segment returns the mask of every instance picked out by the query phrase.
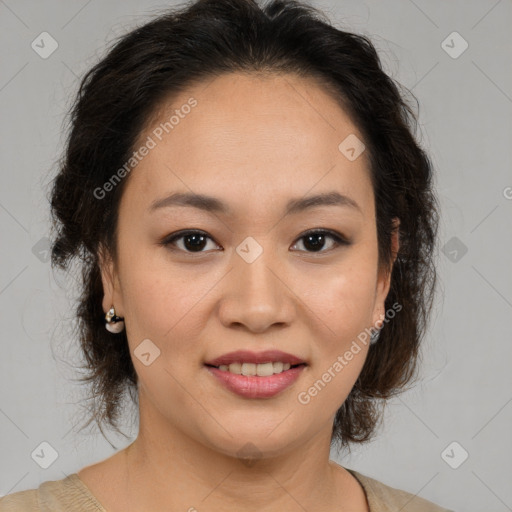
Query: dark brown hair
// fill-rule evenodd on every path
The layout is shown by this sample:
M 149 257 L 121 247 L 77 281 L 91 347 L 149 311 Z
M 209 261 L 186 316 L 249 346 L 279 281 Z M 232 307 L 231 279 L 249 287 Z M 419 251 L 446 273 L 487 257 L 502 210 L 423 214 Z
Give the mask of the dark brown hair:
M 253 0 L 199 0 L 165 12 L 116 40 L 104 58 L 85 74 L 69 116 L 70 129 L 65 150 L 51 193 L 51 203 L 55 234 L 52 249 L 52 266 L 66 270 L 75 258 L 79 258 L 83 279 L 82 292 L 77 308 L 78 330 L 87 373 L 83 380 L 91 384 L 92 413 L 88 425 L 94 418 L 103 433 L 102 424 L 108 424 L 117 430 L 123 394 L 128 390 L 135 404 L 137 377 L 131 360 L 125 332 L 113 335 L 104 328 L 103 293 L 98 256 L 100 244 L 115 258 L 118 205 L 127 177 L 100 200 L 94 195 L 132 155 L 137 138 L 162 101 L 194 84 L 228 72 L 291 73 L 319 79 L 349 114 L 364 138 L 374 190 L 380 266 L 389 267 L 392 261 L 391 238 L 394 216 L 400 219 L 400 249 L 392 270 L 391 287 L 385 303 L 386 310 L 399 303 L 402 308 L 395 318 L 384 325 L 378 343 L 371 345 L 365 364 L 349 396 L 337 412 L 333 426 L 332 441 L 350 449 L 350 444 L 368 441 L 373 436 L 386 399 L 402 391 L 416 376 L 420 342 L 431 312 L 436 279 L 433 257 L 438 225 L 437 201 L 432 188 L 432 166 L 428 157 L 416 141 L 417 117 L 405 98 L 406 90 L 384 72 L 375 48 L 368 38 L 335 28 L 317 9 L 299 1 L 274 0 L 261 7 Z

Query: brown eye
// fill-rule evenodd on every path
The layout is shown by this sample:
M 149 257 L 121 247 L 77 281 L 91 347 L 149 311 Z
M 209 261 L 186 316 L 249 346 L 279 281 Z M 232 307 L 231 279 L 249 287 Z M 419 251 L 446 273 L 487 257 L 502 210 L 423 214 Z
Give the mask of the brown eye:
M 341 245 L 351 245 L 341 234 L 328 230 L 312 230 L 301 236 L 299 240 L 304 240 L 303 244 L 307 252 L 326 252 L 335 248 Z M 333 240 L 331 247 L 326 250 L 323 249 L 328 239 Z
M 174 246 L 178 249 L 187 252 L 197 253 L 204 252 L 204 249 L 207 245 L 207 240 L 213 240 L 207 234 L 201 231 L 192 231 L 183 231 L 173 234 L 162 242 L 162 245 L 167 246 Z M 176 241 L 184 240 L 182 246 L 176 245 Z
M 175 250 L 179 250 L 188 253 L 195 253 L 208 252 L 204 249 L 208 246 L 208 240 L 214 240 L 203 231 L 195 230 L 188 230 L 175 233 L 165 238 L 160 244 Z M 302 235 L 298 240 L 304 240 L 303 244 L 306 252 L 327 252 L 336 248 L 342 245 L 350 245 L 349 241 L 339 233 L 329 230 L 320 230 L 312 230 Z M 328 249 L 323 249 L 327 244 Z M 330 248 L 328 243 L 331 239 Z M 293 247 L 298 244 L 296 242 Z

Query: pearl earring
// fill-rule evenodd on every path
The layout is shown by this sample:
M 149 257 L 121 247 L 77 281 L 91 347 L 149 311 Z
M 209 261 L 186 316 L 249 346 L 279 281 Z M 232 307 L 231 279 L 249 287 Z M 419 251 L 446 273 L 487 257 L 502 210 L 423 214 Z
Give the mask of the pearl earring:
M 122 332 L 124 328 L 124 318 L 116 316 L 114 306 L 112 305 L 109 311 L 105 315 L 105 319 L 106 323 L 105 326 L 108 331 L 115 334 Z

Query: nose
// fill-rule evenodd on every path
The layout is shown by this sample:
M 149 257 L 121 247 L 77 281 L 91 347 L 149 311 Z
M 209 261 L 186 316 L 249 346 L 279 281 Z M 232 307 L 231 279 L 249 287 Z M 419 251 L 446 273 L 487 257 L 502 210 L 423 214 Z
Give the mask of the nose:
M 270 251 L 264 251 L 255 261 L 248 263 L 235 252 L 233 259 L 234 267 L 227 277 L 228 281 L 222 297 L 219 309 L 220 318 L 223 325 L 229 328 L 244 328 L 253 333 L 262 333 L 273 327 L 280 328 L 290 324 L 296 311 L 295 296 L 288 283 L 282 265 L 278 265 Z

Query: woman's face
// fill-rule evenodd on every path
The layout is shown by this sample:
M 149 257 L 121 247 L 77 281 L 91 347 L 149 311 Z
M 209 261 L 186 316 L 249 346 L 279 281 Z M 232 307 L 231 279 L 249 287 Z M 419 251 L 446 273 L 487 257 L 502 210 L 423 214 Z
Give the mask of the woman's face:
M 381 319 L 390 279 L 378 273 L 378 254 L 374 199 L 366 155 L 356 138 L 363 138 L 339 105 L 312 80 L 285 75 L 264 78 L 232 73 L 190 88 L 165 105 L 138 141 L 140 162 L 130 173 L 120 204 L 118 224 L 118 264 L 104 263 L 102 275 L 105 289 L 104 310 L 115 304 L 117 314 L 124 317 L 133 364 L 138 374 L 141 426 L 149 424 L 166 433 L 178 432 L 221 453 L 236 455 L 249 444 L 263 456 L 282 452 L 303 444 L 321 432 L 330 437 L 334 415 L 349 394 L 363 366 L 369 346 L 359 340 L 357 353 L 352 342 Z M 306 364 L 273 376 L 244 376 L 235 372 L 278 372 L 288 356 L 278 353 L 262 356 L 277 365 L 237 367 L 236 362 L 258 361 L 247 354 L 233 356 L 234 367 L 216 369 L 206 364 L 235 351 L 250 351 L 254 357 L 264 351 L 281 351 Z M 209 196 L 209 201 L 186 200 L 191 194 Z M 183 230 L 200 232 L 187 233 L 170 242 L 171 235 Z M 177 193 L 186 195 L 179 201 L 165 200 Z M 329 231 L 336 235 L 318 233 L 308 237 L 306 231 Z M 332 201 L 305 201 L 323 195 Z M 352 348 L 352 358 L 344 356 Z

